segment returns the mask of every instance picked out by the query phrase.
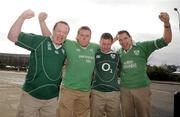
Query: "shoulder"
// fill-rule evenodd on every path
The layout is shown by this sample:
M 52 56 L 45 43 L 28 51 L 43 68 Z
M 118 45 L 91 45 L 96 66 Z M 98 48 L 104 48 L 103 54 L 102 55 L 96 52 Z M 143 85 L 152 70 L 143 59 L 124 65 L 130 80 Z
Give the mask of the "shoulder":
M 64 44 L 65 46 L 71 44 L 76 43 L 76 41 L 67 39 L 64 41 Z
M 98 54 L 102 54 L 101 50 L 99 49 L 97 49 L 96 54 L 97 55 Z
M 89 46 L 93 46 L 98 47 L 100 46 L 96 43 L 91 42 L 90 41 Z
M 121 55 L 123 51 L 123 48 L 119 48 L 116 52 L 119 56 L 120 53 Z
M 44 38 L 48 36 L 37 35 L 39 34 L 29 33 L 22 32 L 18 35 L 21 36 L 30 36 L 35 37 Z
M 94 49 L 96 51 L 100 49 L 100 46 L 98 44 L 94 43 L 90 42 L 92 43 L 89 43 L 88 47 L 89 45 L 89 47 Z
M 138 41 L 137 46 L 144 47 L 144 46 L 147 47 L 147 46 L 150 47 L 154 47 L 154 45 L 157 49 L 163 47 L 167 45 L 167 44 L 164 40 L 164 38 L 158 38 L 154 40 L 145 41 L 139 42 Z
M 48 37 L 36 34 L 32 33 L 29 33 L 21 32 L 18 37 L 18 41 L 23 41 L 32 42 L 30 41 L 36 42 L 40 42 L 46 39 L 50 39 L 50 37 Z

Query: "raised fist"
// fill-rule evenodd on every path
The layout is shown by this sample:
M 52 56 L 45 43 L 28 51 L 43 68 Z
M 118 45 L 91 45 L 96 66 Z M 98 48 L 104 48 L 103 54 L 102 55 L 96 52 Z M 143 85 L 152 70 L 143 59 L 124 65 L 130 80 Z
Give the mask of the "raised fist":
M 48 13 L 42 12 L 38 14 L 40 15 L 38 17 L 40 22 L 41 21 L 45 21 L 48 15 L 46 14 Z
M 168 13 L 164 12 L 161 12 L 159 16 L 160 20 L 165 23 L 169 23 L 169 18 L 170 20 Z
M 33 17 L 34 17 L 35 14 L 34 13 L 32 10 L 28 9 L 29 10 L 24 11 L 21 16 L 25 19 L 29 19 Z

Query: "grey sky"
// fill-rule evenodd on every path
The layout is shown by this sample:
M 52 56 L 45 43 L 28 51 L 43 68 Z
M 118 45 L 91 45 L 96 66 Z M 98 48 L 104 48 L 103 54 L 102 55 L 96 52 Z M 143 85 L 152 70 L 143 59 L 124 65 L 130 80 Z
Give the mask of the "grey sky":
M 35 17 L 29 20 L 25 21 L 22 31 L 35 33 L 37 34 L 41 34 L 39 26 L 37 17 L 39 12 L 44 11 L 48 13 L 47 24 L 51 30 L 54 24 L 59 20 L 63 20 L 67 21 L 70 25 L 71 29 L 70 33 L 68 37 L 70 39 L 75 40 L 76 33 L 78 28 L 83 25 L 88 25 L 92 30 L 92 37 L 91 41 L 94 42 L 99 43 L 100 35 L 104 32 L 110 32 L 115 36 L 118 30 L 126 29 L 130 32 L 132 36 L 135 41 L 152 40 L 161 37 L 163 32 L 163 24 L 158 18 L 159 13 L 162 11 L 168 12 L 170 16 L 170 20 L 172 28 L 173 34 L 173 40 L 171 44 L 167 47 L 160 50 L 152 54 L 150 58 L 150 63 L 161 64 L 175 64 L 180 65 L 180 55 L 178 51 L 180 48 L 180 32 L 178 26 L 178 19 L 177 14 L 174 10 L 174 8 L 178 8 L 180 10 L 180 0 L 37 0 L 6 0 L 1 3 L 0 14 L 1 14 L 0 23 L 0 52 L 19 53 L 28 53 L 27 51 L 16 46 L 11 42 L 7 41 L 6 37 L 9 30 L 12 24 L 16 19 L 24 10 L 28 9 L 32 9 L 35 13 Z M 120 47 L 117 42 L 113 45 L 116 47 Z

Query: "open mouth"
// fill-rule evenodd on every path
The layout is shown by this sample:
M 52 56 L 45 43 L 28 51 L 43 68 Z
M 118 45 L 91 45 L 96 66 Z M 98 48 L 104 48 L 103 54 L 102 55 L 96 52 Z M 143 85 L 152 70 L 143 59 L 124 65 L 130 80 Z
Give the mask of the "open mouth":
M 63 38 L 61 37 L 57 37 L 58 42 L 59 41 L 63 41 Z
M 57 44 L 59 44 L 63 43 L 63 40 L 65 40 L 61 37 L 57 37 L 55 40 Z

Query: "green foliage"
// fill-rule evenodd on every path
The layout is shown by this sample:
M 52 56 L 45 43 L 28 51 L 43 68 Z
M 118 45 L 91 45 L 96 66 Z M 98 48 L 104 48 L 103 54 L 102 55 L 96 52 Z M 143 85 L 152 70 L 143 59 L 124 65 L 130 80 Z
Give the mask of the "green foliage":
M 174 66 L 170 66 L 166 65 L 158 67 L 156 66 L 149 66 L 148 64 L 147 69 L 147 73 L 150 79 L 152 80 L 167 81 L 179 81 L 180 83 L 180 74 L 176 74 L 172 72 L 176 71 L 176 68 L 178 67 Z

